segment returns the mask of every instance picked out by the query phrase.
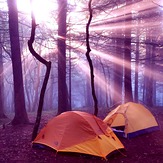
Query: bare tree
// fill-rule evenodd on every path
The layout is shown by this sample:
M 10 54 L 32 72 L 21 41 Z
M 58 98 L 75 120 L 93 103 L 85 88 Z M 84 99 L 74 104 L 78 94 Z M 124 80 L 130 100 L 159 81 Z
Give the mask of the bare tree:
M 124 58 L 125 74 L 125 102 L 133 101 L 132 89 L 131 74 L 131 28 L 128 28 L 127 23 L 128 25 L 128 21 L 127 19 L 123 20 L 125 21 L 125 31 L 124 46 Z M 126 0 L 126 4 L 127 6 L 130 2 Z M 132 24 L 132 19 L 129 19 L 131 24 Z M 130 17 L 132 17 L 132 14 L 130 14 Z
M 25 101 L 23 84 L 22 67 L 21 61 L 20 44 L 19 38 L 18 23 L 18 16 L 17 5 L 16 0 L 7 0 L 8 5 L 9 21 L 9 30 L 10 36 L 12 61 L 13 72 L 14 90 L 14 97 L 15 115 L 13 121 L 12 119 L 12 124 L 14 124 L 14 125 L 27 123 L 29 122 L 25 106 Z
M 4 99 L 3 101 L 4 97 L 4 90 L 3 75 L 3 63 L 2 48 L 2 43 L 1 39 L 2 41 L 1 34 L 0 32 L 0 118 L 6 118 L 5 114 L 4 113 Z
M 92 0 L 89 0 L 88 6 L 89 10 L 89 15 L 90 13 L 89 17 L 88 22 L 86 26 L 86 44 L 87 48 L 86 55 L 90 68 L 91 83 L 92 93 L 93 98 L 94 102 L 94 115 L 96 115 L 97 117 L 98 111 L 98 102 L 95 91 L 94 80 L 94 71 L 92 61 L 89 54 L 91 51 L 90 45 L 89 42 L 89 27 L 92 19 L 93 13 L 92 6 L 91 8 Z
M 38 130 L 41 118 L 43 105 L 44 101 L 44 97 L 48 81 L 50 73 L 51 68 L 51 64 L 50 60 L 49 62 L 47 61 L 43 58 L 34 50 L 33 45 L 35 38 L 36 23 L 35 18 L 33 11 L 31 13 L 32 20 L 31 25 L 32 23 L 31 35 L 29 41 L 28 39 L 28 44 L 29 50 L 34 57 L 40 62 L 46 66 L 46 72 L 45 76 L 41 90 L 39 102 L 37 113 L 37 115 L 33 131 L 32 136 L 32 140 L 34 140 L 37 135 Z
M 70 108 L 68 98 L 68 91 L 66 83 L 66 30 L 67 26 L 66 24 L 67 6 L 67 0 L 58 0 L 58 36 L 58 72 L 58 114 L 62 113 L 62 112 L 70 110 Z

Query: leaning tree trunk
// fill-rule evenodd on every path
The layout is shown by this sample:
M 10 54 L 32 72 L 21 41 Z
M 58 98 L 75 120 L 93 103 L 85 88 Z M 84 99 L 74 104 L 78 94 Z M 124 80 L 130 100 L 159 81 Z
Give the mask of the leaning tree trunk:
M 47 84 L 48 82 L 49 77 L 51 68 L 51 64 L 50 60 L 49 62 L 44 59 L 34 50 L 33 45 L 35 38 L 36 23 L 34 13 L 33 15 L 33 11 L 31 14 L 32 20 L 32 26 L 30 39 L 28 41 L 28 46 L 29 50 L 34 57 L 39 61 L 47 67 L 45 76 L 41 90 L 40 96 L 38 109 L 37 111 L 37 115 L 33 131 L 32 136 L 32 140 L 34 140 L 37 135 L 38 130 L 41 118 L 43 106 L 45 93 Z
M 87 45 L 86 57 L 88 61 L 90 68 L 91 84 L 92 90 L 92 94 L 94 102 L 94 115 L 96 115 L 97 117 L 98 111 L 98 102 L 95 91 L 94 80 L 94 71 L 92 61 L 89 54 L 91 51 L 90 45 L 89 42 L 89 27 L 93 16 L 93 12 L 91 11 L 93 11 L 91 6 L 92 2 L 92 0 L 89 0 L 88 6 L 90 15 L 89 18 L 88 22 L 86 26 L 86 47 Z

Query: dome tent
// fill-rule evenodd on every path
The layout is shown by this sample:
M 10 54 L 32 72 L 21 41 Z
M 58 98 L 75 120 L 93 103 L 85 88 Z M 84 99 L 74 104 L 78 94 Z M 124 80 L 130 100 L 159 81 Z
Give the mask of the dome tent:
M 158 124 L 155 118 L 149 110 L 142 105 L 137 103 L 129 102 L 128 103 L 120 105 L 116 108 L 111 111 L 104 119 L 103 121 L 110 127 L 113 128 L 113 129 L 117 135 L 129 138 L 137 136 L 141 134 L 148 133 L 152 131 L 159 130 Z
M 106 158 L 107 155 L 112 152 L 116 150 L 123 149 L 124 147 L 123 145 L 111 129 L 107 127 L 107 125 L 100 119 L 95 116 L 85 112 L 75 111 L 67 111 L 55 117 L 47 123 L 47 125 L 42 129 L 33 142 L 33 144 L 42 144 L 46 146 L 50 147 L 54 149 L 58 152 L 74 152 L 92 155 L 101 157 Z

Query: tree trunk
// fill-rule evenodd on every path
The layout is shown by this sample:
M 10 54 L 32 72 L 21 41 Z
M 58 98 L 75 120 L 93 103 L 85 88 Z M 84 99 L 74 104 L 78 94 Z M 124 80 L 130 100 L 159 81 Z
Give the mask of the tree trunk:
M 105 90 L 105 92 L 103 93 L 104 92 L 100 92 L 100 96 L 102 93 L 104 94 L 104 97 L 102 100 L 104 100 L 104 107 L 109 108 L 109 101 L 110 103 L 108 96 L 108 92 L 109 94 L 108 88 L 107 77 L 104 65 L 99 57 L 99 60 L 102 70 L 104 78 L 105 86 L 104 84 Z M 108 73 L 109 79 L 110 77 L 110 73 Z M 99 84 L 100 86 L 100 83 Z
M 15 115 L 13 121 L 12 119 L 12 124 L 20 124 L 29 123 L 29 122 L 25 106 L 24 90 L 23 85 L 22 66 L 21 60 L 20 45 L 19 39 L 18 22 L 18 14 L 16 0 L 8 0 L 7 3 L 8 3 L 9 21 L 9 28 L 11 47 L 11 52 L 12 58 L 11 56 L 12 62 L 13 72 L 14 90 L 14 97 Z
M 112 97 L 113 104 L 111 105 L 114 105 L 118 103 L 121 103 L 122 101 L 122 87 L 123 79 L 122 81 L 123 77 L 123 52 L 121 48 L 122 46 L 123 48 L 123 41 L 121 39 L 117 39 L 116 42 L 116 53 L 114 61 L 113 59 L 114 65 L 114 71 L 113 69 L 114 77 L 113 75 L 114 79 L 113 81 L 114 81 L 113 85 L 114 87 L 112 94 L 113 99 Z
M 86 79 L 86 88 L 85 86 L 86 90 L 85 88 L 86 92 L 85 90 L 86 94 L 85 93 L 86 100 L 86 104 L 85 105 L 90 108 L 94 107 L 93 106 L 93 100 L 91 94 L 91 87 L 90 83 L 87 79 L 87 76 Z
M 139 94 L 138 89 L 138 83 L 139 85 L 138 80 L 139 74 L 138 76 L 139 72 L 138 74 L 139 66 L 139 35 L 138 37 L 139 33 L 137 33 L 137 38 L 136 49 L 135 64 L 135 86 L 134 97 L 134 101 L 137 102 L 139 101 L 138 96 L 138 92 Z
M 94 102 L 94 115 L 97 116 L 98 114 L 98 102 L 95 91 L 94 78 L 94 73 L 93 64 L 89 54 L 91 50 L 89 42 L 89 34 L 90 36 L 89 31 L 89 27 L 93 16 L 93 12 L 91 4 L 92 4 L 92 0 L 89 0 L 88 4 L 89 12 L 89 17 L 88 22 L 86 26 L 86 47 L 87 45 L 86 57 L 88 61 L 90 69 L 91 85 L 92 91 L 92 95 Z
M 58 19 L 58 114 L 69 110 L 68 95 L 68 91 L 66 83 L 66 25 L 67 7 L 67 0 L 58 0 L 58 12 L 59 10 Z
M 133 101 L 132 88 L 131 72 L 131 28 L 128 28 L 128 24 L 129 24 L 126 19 L 125 22 L 125 33 L 124 48 L 125 48 L 124 51 L 124 60 L 125 72 L 124 70 L 125 74 L 125 85 L 124 83 L 125 87 L 124 85 L 125 89 L 125 97 L 124 101 L 126 102 L 130 102 Z M 126 0 L 126 6 L 128 5 L 129 1 Z M 131 20 L 130 24 L 131 22 L 132 25 L 132 19 Z M 131 18 L 132 18 L 132 16 L 131 14 Z
M 1 33 L 0 36 L 0 118 L 6 118 L 5 114 L 4 113 L 4 91 L 3 76 L 3 61 L 2 50 L 1 37 Z
M 146 52 L 146 58 L 147 58 L 145 62 L 145 81 L 144 79 L 145 85 L 145 89 L 144 94 L 145 92 L 144 101 L 147 106 L 148 106 L 152 107 L 153 105 L 153 73 L 152 75 L 153 71 L 153 62 L 152 58 L 155 47 L 151 46 L 152 45 L 147 45 Z
M 125 67 L 125 102 L 129 102 L 133 101 L 132 89 L 131 76 L 131 39 L 129 38 L 125 38 L 125 59 L 124 57 L 125 65 L 124 63 Z
M 32 141 L 36 138 L 39 127 L 39 126 L 41 119 L 42 111 L 44 102 L 44 98 L 47 85 L 50 73 L 51 67 L 51 62 L 49 61 L 47 61 L 43 58 L 34 50 L 33 45 L 33 44 L 35 40 L 35 34 L 36 26 L 37 26 L 36 24 L 35 17 L 33 12 L 31 12 L 31 15 L 32 19 L 31 24 L 32 26 L 30 39 L 28 41 L 28 46 L 29 50 L 34 57 L 40 62 L 46 66 L 46 71 L 42 86 L 40 94 L 39 103 L 37 113 L 37 115 L 33 131 L 32 136 Z

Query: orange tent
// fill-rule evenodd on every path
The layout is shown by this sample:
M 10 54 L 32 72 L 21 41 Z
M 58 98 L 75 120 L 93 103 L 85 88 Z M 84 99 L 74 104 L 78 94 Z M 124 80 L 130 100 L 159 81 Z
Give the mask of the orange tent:
M 125 147 L 123 145 L 120 141 L 110 128 L 100 119 L 95 116 L 85 112 L 75 111 L 69 111 L 61 114 L 55 117 L 47 123 L 47 124 L 40 132 L 37 136 L 33 143 L 36 144 L 36 143 L 45 145 L 50 147 L 56 150 L 56 151 L 67 152 L 75 152 L 93 155 L 96 156 L 104 157 L 104 158 L 110 153 L 115 150 L 117 150 Z
M 128 103 L 120 105 L 109 113 L 108 114 L 103 121 L 110 127 L 112 127 L 115 133 L 116 131 L 117 135 L 122 136 L 129 138 L 134 137 L 138 135 L 150 132 L 159 129 L 158 124 L 155 118 L 149 110 L 142 105 L 137 103 L 129 102 Z M 124 131 L 124 132 L 121 131 L 122 127 Z M 114 130 L 115 129 L 117 130 Z

